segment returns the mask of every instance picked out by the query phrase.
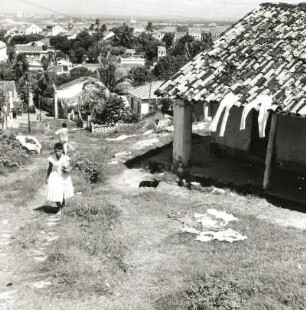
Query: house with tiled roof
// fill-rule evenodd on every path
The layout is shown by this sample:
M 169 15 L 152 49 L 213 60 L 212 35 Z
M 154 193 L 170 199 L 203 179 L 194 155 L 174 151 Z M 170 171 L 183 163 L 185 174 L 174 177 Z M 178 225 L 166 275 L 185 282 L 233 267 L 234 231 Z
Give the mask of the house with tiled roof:
M 215 146 L 230 154 L 251 155 L 265 162 L 265 167 L 263 185 L 264 189 L 268 188 L 272 165 L 292 170 L 306 172 L 306 22 L 306 4 L 291 5 L 287 4 L 275 4 L 265 3 L 255 9 L 229 28 L 215 41 L 211 49 L 199 54 L 176 73 L 157 90 L 158 95 L 176 97 L 176 104 L 174 109 L 175 127 L 173 156 L 175 162 L 183 158 L 184 164 L 189 165 L 191 144 L 191 114 L 194 106 L 203 105 L 206 111 L 211 109 L 214 117 L 211 126 L 212 139 Z
M 54 106 L 50 112 L 55 114 L 55 118 L 62 117 L 67 117 L 68 112 L 72 110 L 77 111 L 79 106 L 81 103 L 81 97 L 83 92 L 85 88 L 93 87 L 96 88 L 103 89 L 108 96 L 110 93 L 109 91 L 101 81 L 95 78 L 91 77 L 81 77 L 61 85 L 57 87 L 54 86 Z
M 131 89 L 128 92 L 127 98 L 129 103 L 129 107 L 137 114 L 141 116 L 145 115 L 149 113 L 150 113 L 152 105 L 157 102 L 158 98 L 154 93 L 157 89 L 163 82 L 161 81 L 153 81 L 155 82 L 145 84 Z

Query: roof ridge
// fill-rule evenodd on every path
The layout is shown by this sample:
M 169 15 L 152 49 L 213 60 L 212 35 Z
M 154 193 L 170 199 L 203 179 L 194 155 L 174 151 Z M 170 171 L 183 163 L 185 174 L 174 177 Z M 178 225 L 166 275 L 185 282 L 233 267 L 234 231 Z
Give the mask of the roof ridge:
M 302 2 L 294 4 L 293 3 L 281 2 L 276 3 L 274 2 L 264 2 L 259 4 L 262 7 L 280 7 L 287 8 L 302 7 L 306 7 L 306 2 Z

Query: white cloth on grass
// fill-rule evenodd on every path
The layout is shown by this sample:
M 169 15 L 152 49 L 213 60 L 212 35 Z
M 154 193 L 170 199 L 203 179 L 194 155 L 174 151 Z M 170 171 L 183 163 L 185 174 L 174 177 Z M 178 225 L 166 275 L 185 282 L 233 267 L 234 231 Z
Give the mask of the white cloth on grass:
M 68 173 L 63 172 L 63 168 L 69 167 L 70 163 L 70 158 L 62 153 L 61 158 L 57 159 L 56 156 L 49 156 L 48 160 L 52 165 L 52 170 L 50 174 L 48 179 L 47 192 L 47 200 L 54 202 L 61 202 L 65 199 L 74 196 L 74 191 L 72 182 L 71 177 Z

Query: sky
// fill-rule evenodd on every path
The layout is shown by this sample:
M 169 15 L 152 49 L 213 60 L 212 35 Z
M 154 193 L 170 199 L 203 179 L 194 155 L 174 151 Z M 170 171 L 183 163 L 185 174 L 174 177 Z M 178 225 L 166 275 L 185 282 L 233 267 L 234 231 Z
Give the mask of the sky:
M 150 16 L 156 18 L 187 18 L 205 20 L 225 20 L 234 21 L 242 17 L 250 11 L 257 7 L 262 2 L 278 2 L 280 1 L 271 0 L 262 1 L 258 0 L 0 0 L 0 12 L 9 13 L 16 13 L 18 10 L 26 13 L 55 13 L 60 12 L 64 14 L 80 14 L 102 16 L 117 15 L 136 18 L 139 17 L 146 17 Z M 294 0 L 284 0 L 280 2 L 294 3 L 302 2 Z

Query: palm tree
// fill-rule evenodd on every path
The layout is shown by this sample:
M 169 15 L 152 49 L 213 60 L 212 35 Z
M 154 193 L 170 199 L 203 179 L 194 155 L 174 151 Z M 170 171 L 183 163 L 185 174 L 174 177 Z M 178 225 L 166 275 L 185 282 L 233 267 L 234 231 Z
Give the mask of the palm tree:
M 37 95 L 39 107 L 39 121 L 41 121 L 41 99 L 44 97 L 49 97 L 54 94 L 53 83 L 52 77 L 51 76 L 48 71 L 42 71 L 44 72 L 39 72 L 37 76 L 37 86 L 35 90 L 36 95 Z
M 126 93 L 126 90 L 132 83 L 128 76 L 127 72 L 119 68 L 117 58 L 111 55 L 109 50 L 104 58 L 100 55 L 99 59 L 100 67 L 98 70 L 99 78 L 104 85 L 112 92 L 119 94 Z
M 13 67 L 15 75 L 15 80 L 16 80 L 19 91 L 24 102 L 26 102 L 27 106 L 28 120 L 28 129 L 29 133 L 31 132 L 31 128 L 29 110 L 29 93 L 31 85 L 31 84 L 34 85 L 32 78 L 30 75 L 29 70 L 29 65 L 25 55 L 21 54 L 19 54 L 16 59 L 16 61 Z

